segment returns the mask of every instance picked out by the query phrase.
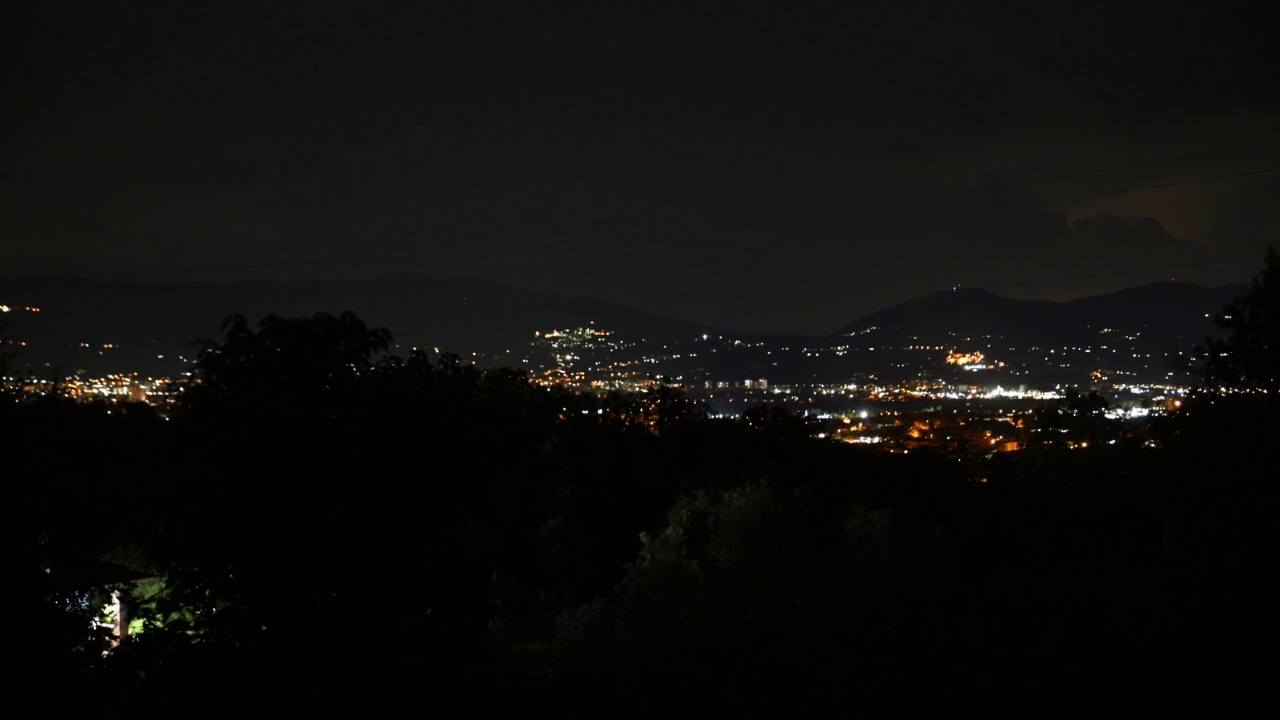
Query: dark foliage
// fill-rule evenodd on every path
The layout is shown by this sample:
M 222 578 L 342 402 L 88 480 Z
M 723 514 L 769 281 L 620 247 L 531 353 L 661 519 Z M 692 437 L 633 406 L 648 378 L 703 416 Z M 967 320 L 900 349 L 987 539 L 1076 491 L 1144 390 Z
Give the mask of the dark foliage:
M 224 341 L 208 346 L 182 411 L 166 422 L 144 406 L 75 404 L 58 398 L 0 409 L 11 501 L 4 506 L 22 629 L 16 645 L 28 683 L 60 690 L 30 698 L 34 707 L 163 701 L 207 710 L 251 697 L 360 701 L 365 708 L 428 696 L 433 703 L 480 688 L 475 704 L 567 703 L 603 691 L 621 698 L 699 696 L 721 708 L 759 710 L 766 695 L 792 693 L 783 707 L 856 693 L 863 704 L 897 703 L 926 689 L 959 698 L 1054 690 L 1082 697 L 1153 690 L 1144 678 L 1187 678 L 1228 641 L 1217 629 L 1257 630 L 1247 590 L 1262 586 L 1266 522 L 1243 482 L 1251 463 L 1267 459 L 1264 441 L 1244 446 L 1225 463 L 1222 423 L 1199 428 L 1186 417 L 1163 452 L 1124 447 L 1044 448 L 993 466 L 989 484 L 973 483 L 963 464 L 939 454 L 888 455 L 813 439 L 799 417 L 753 410 L 738 421 L 712 421 L 675 391 L 597 397 L 538 387 L 516 370 L 480 370 L 454 356 L 384 356 L 389 336 L 349 315 L 308 319 L 228 320 Z M 140 620 L 131 638 L 114 648 L 107 630 L 90 626 L 112 589 L 127 593 Z M 1076 395 L 1043 418 L 1093 438 L 1101 399 Z
M 1210 387 L 1275 394 L 1280 391 L 1280 257 L 1273 247 L 1269 247 L 1261 272 L 1253 279 L 1250 292 L 1234 301 L 1215 317 L 1215 323 L 1228 334 L 1222 339 L 1209 338 L 1197 352 L 1202 380 Z

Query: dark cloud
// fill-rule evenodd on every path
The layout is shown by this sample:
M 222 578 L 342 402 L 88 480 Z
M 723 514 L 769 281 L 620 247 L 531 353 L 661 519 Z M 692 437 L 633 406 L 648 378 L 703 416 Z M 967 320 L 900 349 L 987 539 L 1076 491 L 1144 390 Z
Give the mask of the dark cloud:
M 959 282 L 1000 286 L 1013 293 L 1065 296 L 1146 278 L 1141 269 L 1179 265 L 1217 269 L 1217 280 L 1248 277 L 1253 268 L 1206 264 L 1259 251 L 1277 231 L 1275 177 L 1257 176 L 1275 157 L 1263 152 L 1103 174 L 1090 171 L 1280 142 L 1276 88 L 1261 75 L 1271 46 L 1257 8 L 1139 10 L 1111 3 L 1060 9 L 906 5 L 799 10 L 778 6 L 722 12 L 686 7 L 640 10 L 609 4 L 570 14 L 533 5 L 377 10 L 320 3 L 297 12 L 271 7 L 189 4 L 160 8 L 105 3 L 77 13 L 27 3 L 6 24 L 6 112 L 0 120 L 0 152 L 6 158 L 0 220 L 6 275 L 67 270 L 154 280 L 191 268 L 278 266 L 258 273 L 286 277 L 413 272 L 478 275 L 554 292 L 595 294 L 669 314 L 749 329 L 821 331 L 844 324 L 849 316 Z M 1175 192 L 1140 189 L 1187 182 Z M 1046 283 L 1065 273 L 1081 282 Z

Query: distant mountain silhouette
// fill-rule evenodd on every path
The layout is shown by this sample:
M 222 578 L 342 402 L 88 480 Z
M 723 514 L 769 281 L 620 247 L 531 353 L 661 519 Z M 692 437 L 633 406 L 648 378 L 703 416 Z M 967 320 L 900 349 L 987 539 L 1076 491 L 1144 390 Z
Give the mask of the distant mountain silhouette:
M 0 303 L 16 307 L 39 306 L 41 313 L 9 312 L 8 336 L 28 342 L 18 364 L 34 370 L 60 368 L 67 373 L 82 369 L 91 374 L 132 370 L 155 375 L 171 375 L 184 370 L 198 348 L 197 339 L 217 339 L 225 316 L 240 312 L 254 322 L 271 312 L 284 316 L 309 316 L 319 312 L 354 311 L 367 325 L 391 329 L 400 355 L 413 346 L 484 357 L 492 364 L 519 354 L 536 332 L 595 323 L 629 337 L 662 340 L 693 336 L 707 330 L 696 323 L 661 318 L 627 306 L 594 298 L 567 298 L 506 286 L 478 278 L 436 278 L 402 275 L 375 279 L 335 282 L 285 282 L 251 281 L 223 284 L 201 282 L 176 284 L 111 282 L 62 275 L 0 282 Z
M 1248 291 L 1245 284 L 1208 288 L 1194 284 L 1170 282 L 1140 286 L 1112 293 L 1064 302 L 1005 298 L 983 289 L 958 289 L 911 300 L 865 316 L 837 330 L 831 335 L 861 337 L 879 344 L 946 343 L 957 338 L 1001 337 L 1021 345 L 1066 345 L 1091 339 L 1107 328 L 1125 335 L 1138 336 L 1162 346 L 1193 344 L 1218 331 L 1211 318 L 1235 297 Z
M 370 326 L 390 329 L 396 342 L 392 352 L 403 355 L 415 346 L 453 352 L 484 365 L 521 365 L 534 332 L 595 324 L 629 341 L 647 340 L 662 343 L 691 339 L 706 333 L 787 348 L 835 346 L 986 345 L 999 337 L 999 346 L 1057 347 L 1098 342 L 1103 331 L 1134 338 L 1126 343 L 1153 351 L 1187 348 L 1217 331 L 1211 317 L 1248 288 L 1244 285 L 1210 288 L 1182 283 L 1159 283 L 1065 303 L 1005 298 L 986 290 L 958 289 L 911 300 L 863 317 L 828 336 L 769 336 L 721 331 L 691 322 L 661 317 L 597 298 L 567 298 L 506 286 L 480 278 L 435 278 L 401 275 L 367 280 L 322 282 L 152 283 L 112 282 L 65 276 L 0 281 L 0 303 L 16 308 L 5 316 L 8 337 L 27 342 L 18 355 L 17 368 L 40 377 L 134 371 L 153 376 L 173 376 L 189 368 L 202 339 L 218 339 L 222 321 L 229 313 L 241 313 L 255 323 L 269 312 L 292 317 L 351 310 Z M 744 367 L 734 373 L 785 375 L 777 354 L 766 360 L 763 346 L 758 358 L 739 352 Z M 697 360 L 708 367 L 730 362 L 729 353 Z M 829 372 L 843 377 L 850 370 L 842 364 Z M 23 306 L 40 306 L 41 313 L 20 311 Z

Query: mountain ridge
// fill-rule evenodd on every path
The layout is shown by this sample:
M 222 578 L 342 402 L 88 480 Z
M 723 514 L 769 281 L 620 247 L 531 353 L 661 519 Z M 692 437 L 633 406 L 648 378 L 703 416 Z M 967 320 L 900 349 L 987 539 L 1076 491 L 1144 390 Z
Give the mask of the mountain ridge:
M 1189 283 L 1158 283 L 1062 302 L 1009 298 L 984 288 L 959 288 L 910 299 L 864 316 L 827 335 L 778 335 L 727 331 L 690 321 L 667 318 L 605 299 L 588 296 L 566 297 L 504 285 L 484 278 L 434 277 L 407 273 L 362 280 L 342 280 L 145 283 L 93 279 L 72 275 L 47 275 L 0 282 L 0 302 L 20 310 L 6 315 L 8 337 L 27 341 L 19 364 L 32 371 L 139 372 L 162 376 L 188 369 L 203 339 L 216 339 L 228 314 L 240 313 L 254 323 L 269 313 L 292 317 L 352 311 L 370 326 L 390 329 L 400 354 L 412 347 L 440 348 L 488 364 L 521 365 L 536 332 L 593 324 L 631 341 L 674 342 L 709 334 L 777 344 L 887 346 L 975 344 L 980 339 L 1002 338 L 1005 346 L 1055 345 L 1094 342 L 1100 332 L 1116 331 L 1150 348 L 1191 346 L 1216 332 L 1211 318 L 1235 297 L 1247 291 L 1246 283 L 1210 288 Z M 20 312 L 27 305 L 42 307 L 41 313 Z

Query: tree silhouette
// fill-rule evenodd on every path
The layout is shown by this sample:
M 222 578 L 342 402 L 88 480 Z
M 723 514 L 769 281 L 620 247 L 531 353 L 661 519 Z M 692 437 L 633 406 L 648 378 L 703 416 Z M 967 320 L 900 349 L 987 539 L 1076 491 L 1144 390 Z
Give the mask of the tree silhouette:
M 6 333 L 7 327 L 7 321 L 0 320 L 0 378 L 7 376 L 9 371 L 9 366 L 17 354 L 11 342 L 7 337 Z
M 1094 390 L 1084 395 L 1072 387 L 1066 391 L 1065 397 L 1053 403 L 1042 406 L 1035 411 L 1033 423 L 1037 429 L 1046 434 L 1045 439 L 1050 442 L 1060 437 L 1064 440 L 1096 444 L 1115 438 L 1120 429 L 1119 423 L 1106 417 L 1106 413 L 1111 407 L 1109 402 Z
M 196 383 L 184 397 L 184 405 L 189 410 L 224 404 L 288 407 L 313 412 L 319 403 L 331 404 L 334 400 L 347 398 L 360 377 L 371 373 L 377 355 L 387 350 L 392 338 L 386 329 L 369 327 L 348 310 L 336 317 L 327 313 L 318 313 L 310 318 L 283 318 L 274 314 L 264 317 L 254 329 L 243 315 L 233 314 L 225 320 L 222 328 L 225 338 L 221 344 L 207 343 L 195 365 Z
M 1202 380 L 1209 386 L 1274 393 L 1280 390 L 1280 258 L 1272 245 L 1268 250 L 1262 270 L 1253 280 L 1250 292 L 1241 298 L 1237 298 L 1215 317 L 1215 323 L 1228 333 L 1223 339 L 1207 338 L 1204 346 L 1197 348 L 1197 356 L 1201 362 L 1200 373 Z

